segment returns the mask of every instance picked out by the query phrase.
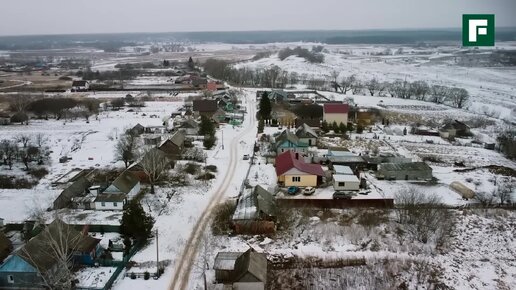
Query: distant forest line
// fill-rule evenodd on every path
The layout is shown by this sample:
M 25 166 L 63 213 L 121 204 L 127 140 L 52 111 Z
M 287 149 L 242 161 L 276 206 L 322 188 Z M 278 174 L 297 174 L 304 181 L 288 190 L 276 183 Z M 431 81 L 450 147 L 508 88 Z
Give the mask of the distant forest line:
M 121 47 L 153 42 L 191 42 L 195 43 L 216 42 L 232 44 L 259 44 L 279 42 L 314 42 L 330 44 L 418 44 L 436 42 L 461 42 L 461 29 L 419 29 L 417 30 L 357 30 L 291 31 L 245 31 L 223 32 L 182 32 L 160 33 L 133 33 L 99 34 L 53 35 L 11 36 L 0 36 L 0 50 L 52 49 L 67 48 L 82 46 L 103 49 L 107 51 L 116 51 Z M 516 41 L 516 27 L 508 28 L 496 28 L 496 41 Z

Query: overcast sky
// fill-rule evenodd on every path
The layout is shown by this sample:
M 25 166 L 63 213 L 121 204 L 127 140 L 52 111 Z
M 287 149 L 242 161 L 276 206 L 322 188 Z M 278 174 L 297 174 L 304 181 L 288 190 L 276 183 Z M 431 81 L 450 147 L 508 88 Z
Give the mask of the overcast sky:
M 0 35 L 98 33 L 129 32 L 223 31 L 259 30 L 352 29 L 457 28 L 461 26 L 461 14 L 478 13 L 495 14 L 496 26 L 516 26 L 516 0 L 309 0 L 163 0 L 0 0 Z

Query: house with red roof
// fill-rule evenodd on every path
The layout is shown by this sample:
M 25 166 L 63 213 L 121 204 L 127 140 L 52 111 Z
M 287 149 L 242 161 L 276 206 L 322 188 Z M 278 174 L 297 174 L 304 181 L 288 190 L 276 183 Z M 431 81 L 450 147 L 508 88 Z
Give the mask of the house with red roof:
M 323 121 L 325 121 L 329 124 L 333 124 L 335 121 L 338 125 L 341 123 L 347 125 L 348 120 L 349 106 L 348 104 L 338 103 L 325 103 L 323 109 Z
M 322 165 L 306 163 L 299 154 L 289 150 L 278 155 L 275 160 L 276 172 L 279 183 L 284 186 L 315 187 L 321 184 L 324 172 L 321 166 Z

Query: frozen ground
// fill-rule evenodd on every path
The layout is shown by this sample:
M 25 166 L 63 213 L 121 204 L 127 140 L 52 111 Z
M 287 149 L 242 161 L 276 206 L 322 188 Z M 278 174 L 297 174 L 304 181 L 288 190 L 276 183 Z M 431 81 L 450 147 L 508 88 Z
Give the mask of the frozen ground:
M 255 61 L 244 62 L 237 65 L 239 67 L 264 68 L 276 65 L 288 72 L 296 72 L 300 75 L 330 78 L 331 71 L 339 71 L 340 78 L 355 74 L 359 80 L 365 81 L 374 78 L 383 81 L 391 81 L 398 79 L 413 81 L 418 80 L 423 80 L 431 84 L 439 84 L 449 86 L 456 86 L 467 89 L 471 96 L 471 103 L 467 110 L 483 114 L 492 112 L 498 118 L 515 121 L 516 117 L 516 88 L 513 83 L 516 78 L 516 70 L 512 67 L 468 67 L 460 66 L 455 63 L 455 54 L 461 50 L 456 47 L 447 47 L 416 49 L 403 47 L 404 53 L 400 55 L 375 56 L 370 53 L 381 52 L 388 48 L 395 52 L 400 46 L 381 46 L 354 45 L 342 46 L 324 45 L 327 50 L 324 54 L 325 58 L 324 63 L 318 64 L 307 63 L 304 59 L 292 56 L 282 61 L 278 59 L 277 54 Z M 502 47 L 514 49 L 516 44 L 512 42 L 498 44 Z M 290 44 L 291 49 L 297 44 Z M 304 46 L 310 48 L 309 44 Z
M 91 117 L 88 124 L 83 118 L 72 121 L 40 120 L 31 120 L 29 125 L 13 125 L 0 127 L 0 139 L 11 139 L 21 134 L 26 134 L 32 138 L 39 133 L 43 133 L 48 140 L 47 145 L 50 149 L 48 173 L 34 189 L 20 190 L 10 190 L 0 189 L 0 200 L 4 201 L 1 205 L 11 205 L 1 212 L 0 216 L 10 221 L 22 221 L 29 217 L 29 213 L 36 206 L 43 210 L 49 207 L 54 199 L 61 191 L 52 189 L 50 183 L 75 168 L 83 169 L 92 167 L 101 169 L 122 168 L 124 163 L 115 160 L 115 153 L 114 149 L 118 136 L 123 133 L 125 129 L 130 128 L 138 123 L 147 126 L 153 126 L 162 125 L 164 118 L 181 106 L 183 102 L 148 102 L 139 112 L 113 111 L 102 111 L 97 118 Z M 59 163 L 59 157 L 67 156 L 72 159 L 65 163 Z M 98 221 L 107 215 L 102 215 L 95 218 L 95 214 L 91 214 L 91 219 Z M 0 168 L 5 173 L 10 174 L 8 168 L 2 164 Z M 23 164 L 15 164 L 15 167 L 23 167 Z M 151 118 L 151 114 L 157 117 Z
M 156 219 L 155 229 L 159 230 L 159 251 L 160 259 L 168 265 L 163 276 L 157 280 L 148 281 L 140 280 L 122 279 L 116 284 L 115 289 L 134 289 L 135 285 L 140 289 L 165 289 L 169 286 L 175 270 L 175 266 L 179 263 L 178 259 L 188 245 L 186 243 L 195 225 L 217 189 L 221 186 L 228 169 L 231 150 L 229 145 L 236 138 L 241 138 L 237 143 L 237 169 L 224 196 L 236 196 L 246 173 L 249 161 L 240 158 L 245 154 L 251 154 L 256 136 L 256 127 L 253 115 L 255 105 L 253 92 L 245 91 L 247 97 L 243 104 L 250 112 L 242 126 L 234 128 L 230 125 L 224 125 L 217 132 L 218 144 L 211 150 L 207 151 L 207 159 L 206 164 L 212 164 L 217 166 L 217 178 L 207 183 L 197 181 L 190 186 L 169 188 L 159 188 L 157 195 L 163 195 L 163 193 L 172 190 L 176 191 L 159 216 L 156 210 L 152 212 Z M 156 244 L 153 240 L 147 247 L 135 255 L 132 260 L 139 263 L 129 271 L 143 272 L 147 269 L 155 270 Z M 146 209 L 146 201 L 142 201 Z M 221 148 L 224 143 L 224 149 Z

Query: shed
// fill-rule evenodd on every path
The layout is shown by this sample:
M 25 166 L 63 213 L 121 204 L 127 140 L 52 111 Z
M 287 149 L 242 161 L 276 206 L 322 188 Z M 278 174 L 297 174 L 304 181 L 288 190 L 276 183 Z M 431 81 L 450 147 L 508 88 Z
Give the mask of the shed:
M 381 179 L 396 180 L 428 180 L 432 179 L 432 168 L 424 162 L 411 162 L 407 163 L 386 163 L 379 165 L 379 168 L 376 174 L 377 178 Z
M 335 165 L 334 164 L 333 169 L 335 173 L 335 174 L 346 175 L 354 175 L 354 173 L 352 169 L 348 166 L 340 165 Z
M 356 191 L 360 189 L 360 180 L 354 175 L 350 175 L 336 174 L 332 176 L 334 181 L 333 185 L 334 189 L 338 191 Z
M 277 212 L 276 200 L 272 194 L 260 185 L 258 185 L 251 190 L 247 190 L 240 198 L 232 218 L 232 222 L 235 228 L 236 233 L 241 234 L 261 234 L 274 233 L 275 229 L 275 223 Z
M 240 252 L 218 252 L 215 258 L 213 268 L 215 271 L 215 278 L 218 283 L 230 283 L 232 282 L 234 267 L 235 269 L 235 263 L 238 257 L 244 253 Z
M 259 253 L 251 248 L 245 252 L 222 252 L 217 254 L 214 264 L 214 269 L 216 273 L 216 283 L 233 284 L 233 288 L 238 287 L 237 289 L 264 289 L 267 281 L 267 258 L 263 253 Z

